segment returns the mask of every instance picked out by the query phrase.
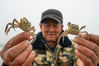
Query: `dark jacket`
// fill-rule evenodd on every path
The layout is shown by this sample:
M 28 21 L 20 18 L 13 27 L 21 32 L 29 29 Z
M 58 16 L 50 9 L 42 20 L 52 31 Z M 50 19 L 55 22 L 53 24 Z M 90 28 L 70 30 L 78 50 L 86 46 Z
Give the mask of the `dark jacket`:
M 45 50 L 45 44 L 46 44 L 45 40 L 42 35 L 42 32 L 39 32 L 37 35 L 36 40 L 33 44 L 32 42 L 33 49 Z M 72 43 L 71 44 L 71 40 L 67 37 L 65 37 L 64 44 L 61 37 L 60 44 L 63 48 L 66 47 L 70 47 Z

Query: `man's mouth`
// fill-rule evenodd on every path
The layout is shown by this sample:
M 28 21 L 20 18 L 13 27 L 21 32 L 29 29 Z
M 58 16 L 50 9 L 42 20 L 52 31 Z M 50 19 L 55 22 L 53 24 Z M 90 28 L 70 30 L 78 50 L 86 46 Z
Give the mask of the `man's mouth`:
M 55 33 L 48 33 L 49 38 L 53 38 L 55 35 Z
M 48 35 L 55 35 L 55 33 L 48 33 Z
M 47 34 L 50 36 L 54 36 L 56 34 Z

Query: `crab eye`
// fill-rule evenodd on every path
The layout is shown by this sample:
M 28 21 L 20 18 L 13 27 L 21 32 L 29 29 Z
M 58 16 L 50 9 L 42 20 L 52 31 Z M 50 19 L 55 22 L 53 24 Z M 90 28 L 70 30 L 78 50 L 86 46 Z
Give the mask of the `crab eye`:
M 72 23 L 70 22 L 69 21 L 67 25 L 70 25 Z

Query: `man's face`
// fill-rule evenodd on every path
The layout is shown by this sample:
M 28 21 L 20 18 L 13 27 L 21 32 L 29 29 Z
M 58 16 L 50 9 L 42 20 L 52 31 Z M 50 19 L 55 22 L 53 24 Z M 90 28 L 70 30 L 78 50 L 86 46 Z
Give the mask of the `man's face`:
M 40 28 L 42 32 L 43 36 L 47 42 L 56 42 L 56 41 L 60 34 L 62 30 L 63 26 L 63 25 L 58 23 L 57 25 L 56 23 L 52 21 L 50 21 L 40 24 Z

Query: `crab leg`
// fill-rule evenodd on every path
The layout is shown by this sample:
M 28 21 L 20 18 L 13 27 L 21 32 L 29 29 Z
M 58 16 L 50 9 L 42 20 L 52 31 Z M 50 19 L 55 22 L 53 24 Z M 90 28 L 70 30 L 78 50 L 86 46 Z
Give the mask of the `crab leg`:
M 6 32 L 6 36 L 12 27 L 13 29 L 12 25 L 11 28 L 10 26 Z
M 30 35 L 33 37 L 30 39 L 31 43 L 35 41 L 36 39 L 36 34 L 35 34 L 32 32 L 30 32 Z
M 34 26 L 33 25 L 31 28 L 31 32 L 32 30 L 34 34 L 35 30 Z
M 80 30 L 81 30 L 87 26 L 85 25 L 81 27 Z
M 13 29 L 13 27 L 12 23 L 8 23 L 5 30 L 6 36 L 12 27 Z M 18 28 L 19 27 L 15 24 L 14 23 L 14 28 Z M 8 25 L 10 25 L 12 26 L 8 28 Z
M 12 26 L 15 31 L 14 27 L 15 27 L 14 21 L 15 22 L 19 25 L 19 22 L 15 19 L 14 18 L 12 25 Z
M 12 23 L 8 23 L 6 26 L 5 31 L 6 34 L 8 27 L 8 25 L 12 25 Z
M 63 44 L 64 42 L 64 37 L 68 35 L 69 31 L 68 30 L 65 30 L 64 34 L 63 32 Z
M 58 45 L 61 39 L 62 36 L 63 38 L 63 44 L 64 42 L 64 37 L 68 35 L 68 30 L 64 30 L 66 31 L 62 33 L 59 37 L 57 41 L 57 43 Z

